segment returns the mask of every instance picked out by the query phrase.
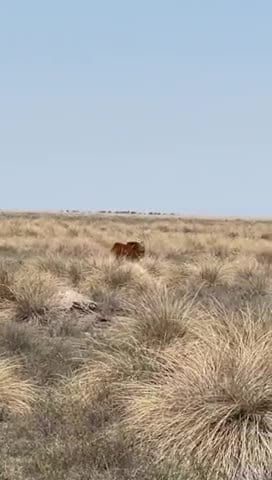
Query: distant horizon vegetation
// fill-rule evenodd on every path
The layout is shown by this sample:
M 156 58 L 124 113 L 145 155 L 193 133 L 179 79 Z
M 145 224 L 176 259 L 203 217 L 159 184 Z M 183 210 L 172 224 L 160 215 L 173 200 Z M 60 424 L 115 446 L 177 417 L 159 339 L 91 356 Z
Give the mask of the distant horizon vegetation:
M 142 211 L 130 210 L 110 210 L 112 209 L 104 210 L 91 210 L 69 209 L 53 209 L 55 210 L 45 209 L 0 209 L 0 215 L 19 214 L 32 215 L 30 214 L 57 215 L 61 214 L 66 215 L 109 215 L 148 216 L 179 217 L 177 218 L 188 219 L 212 220 L 249 221 L 265 221 L 269 222 L 272 221 L 272 217 L 247 215 L 242 216 L 228 215 L 221 215 L 195 214 L 187 214 L 179 212 Z

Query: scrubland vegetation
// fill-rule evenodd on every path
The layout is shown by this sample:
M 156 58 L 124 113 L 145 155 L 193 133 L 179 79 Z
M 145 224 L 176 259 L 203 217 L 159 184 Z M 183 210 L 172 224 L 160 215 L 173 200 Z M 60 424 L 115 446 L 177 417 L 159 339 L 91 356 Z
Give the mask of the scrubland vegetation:
M 0 218 L 0 479 L 4 480 L 216 480 L 271 480 L 272 467 L 272 223 L 262 221 L 181 219 L 176 217 L 93 215 L 6 215 Z M 116 260 L 109 252 L 114 241 L 143 240 L 146 248 L 146 256 L 138 262 Z

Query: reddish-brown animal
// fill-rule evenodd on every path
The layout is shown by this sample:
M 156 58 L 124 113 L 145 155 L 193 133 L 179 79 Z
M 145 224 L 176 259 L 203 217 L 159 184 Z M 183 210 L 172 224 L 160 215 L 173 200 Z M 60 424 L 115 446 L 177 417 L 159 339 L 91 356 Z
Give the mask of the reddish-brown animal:
M 145 249 L 144 244 L 139 242 L 132 241 L 125 244 L 117 242 L 112 246 L 111 252 L 114 253 L 117 258 L 124 257 L 132 259 L 138 259 L 144 256 L 145 254 Z

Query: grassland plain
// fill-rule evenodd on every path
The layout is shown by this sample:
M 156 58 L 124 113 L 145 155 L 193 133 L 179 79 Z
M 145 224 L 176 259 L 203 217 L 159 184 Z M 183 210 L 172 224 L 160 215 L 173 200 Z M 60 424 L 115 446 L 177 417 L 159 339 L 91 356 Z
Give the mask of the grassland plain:
M 188 219 L 172 216 L 24 214 L 3 214 L 0 218 L 0 480 L 218 480 L 272 480 L 272 223 L 265 221 Z M 144 240 L 147 255 L 139 261 L 117 260 L 109 252 L 114 241 Z

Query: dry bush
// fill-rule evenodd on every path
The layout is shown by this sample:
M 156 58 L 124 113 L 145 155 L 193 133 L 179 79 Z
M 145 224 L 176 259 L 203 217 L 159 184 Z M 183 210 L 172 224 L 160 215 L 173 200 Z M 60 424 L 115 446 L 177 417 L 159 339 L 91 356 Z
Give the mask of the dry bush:
M 124 420 L 128 433 L 137 438 L 145 449 L 155 449 L 159 461 L 166 458 L 182 468 L 189 463 L 191 471 L 200 471 L 208 478 L 233 478 L 250 479 L 269 478 L 272 466 L 271 448 L 272 396 L 272 347 L 272 332 L 265 332 L 256 337 L 253 324 L 249 322 L 249 335 L 236 330 L 236 336 L 229 342 L 214 333 L 201 346 L 198 342 L 186 356 L 179 352 L 164 354 L 159 373 L 146 382 L 128 382 L 126 386 L 122 385 L 123 394 L 122 398 L 126 409 Z
M 2 414 L 6 412 L 17 415 L 24 415 L 30 413 L 32 405 L 36 398 L 36 388 L 29 382 L 22 378 L 21 369 L 20 365 L 9 359 L 0 359 L 0 406 Z

